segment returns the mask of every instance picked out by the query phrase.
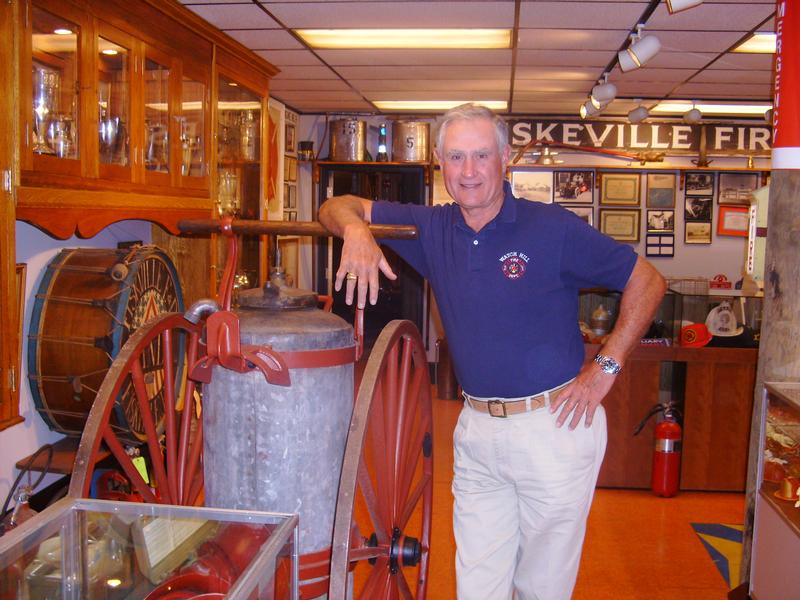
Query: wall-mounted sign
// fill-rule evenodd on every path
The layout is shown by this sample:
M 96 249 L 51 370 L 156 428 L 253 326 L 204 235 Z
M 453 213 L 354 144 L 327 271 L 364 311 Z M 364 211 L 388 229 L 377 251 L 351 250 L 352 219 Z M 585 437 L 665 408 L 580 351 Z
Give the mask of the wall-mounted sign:
M 800 40 L 796 34 L 800 21 L 800 5 L 796 2 L 777 1 L 776 6 L 775 28 L 776 34 L 776 54 L 775 63 L 773 120 L 776 138 L 776 151 L 773 157 L 772 168 L 777 169 L 800 169 L 800 113 L 797 109 L 797 94 L 800 89 L 800 77 L 798 73 L 800 46 Z
M 632 124 L 625 122 L 587 121 L 562 121 L 531 119 L 510 119 L 509 124 L 511 146 L 522 147 L 534 140 L 618 150 L 665 152 L 671 154 L 695 154 L 701 150 L 703 130 L 705 129 L 705 149 L 708 154 L 766 154 L 770 153 L 772 132 L 771 127 L 763 125 L 721 124 L 688 125 L 683 123 L 663 122 L 643 124 Z

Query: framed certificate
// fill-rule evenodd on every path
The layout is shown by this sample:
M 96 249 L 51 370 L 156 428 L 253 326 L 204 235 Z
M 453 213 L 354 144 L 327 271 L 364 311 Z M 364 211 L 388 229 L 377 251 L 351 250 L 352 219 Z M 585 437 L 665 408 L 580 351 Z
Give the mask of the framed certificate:
M 600 174 L 601 180 L 601 190 L 600 205 L 625 205 L 638 206 L 640 203 L 639 191 L 640 177 L 639 173 L 611 173 L 608 172 Z
M 640 211 L 637 209 L 600 209 L 600 231 L 618 241 L 633 242 L 639 242 L 640 218 Z
M 749 207 L 745 206 L 733 206 L 719 205 L 719 215 L 717 227 L 717 234 L 721 235 L 747 237 L 749 226 Z

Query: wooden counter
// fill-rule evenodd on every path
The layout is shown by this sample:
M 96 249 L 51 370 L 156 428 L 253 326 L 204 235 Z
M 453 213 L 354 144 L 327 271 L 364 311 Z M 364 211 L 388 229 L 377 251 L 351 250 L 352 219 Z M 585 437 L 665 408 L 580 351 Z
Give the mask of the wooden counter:
M 745 490 L 749 432 L 758 349 L 724 348 L 693 348 L 642 346 L 633 352 L 604 403 L 608 421 L 608 446 L 598 482 L 600 487 L 650 488 L 655 419 L 651 419 L 637 437 L 632 436 L 634 429 L 652 407 L 659 402 L 659 395 L 668 398 L 670 394 L 683 404 L 683 448 L 680 487 L 685 490 L 741 491 Z M 593 358 L 600 348 L 596 345 L 586 345 L 586 360 Z M 661 382 L 662 373 L 671 374 L 671 381 Z

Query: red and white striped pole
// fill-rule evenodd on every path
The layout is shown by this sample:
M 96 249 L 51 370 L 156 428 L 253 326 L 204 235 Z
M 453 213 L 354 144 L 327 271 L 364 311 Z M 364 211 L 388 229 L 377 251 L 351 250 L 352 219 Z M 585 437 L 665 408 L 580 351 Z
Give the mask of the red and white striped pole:
M 776 49 L 774 79 L 773 134 L 772 149 L 772 169 L 800 169 L 800 33 L 800 3 L 796 0 L 777 0 L 776 5 L 775 23 L 776 33 Z

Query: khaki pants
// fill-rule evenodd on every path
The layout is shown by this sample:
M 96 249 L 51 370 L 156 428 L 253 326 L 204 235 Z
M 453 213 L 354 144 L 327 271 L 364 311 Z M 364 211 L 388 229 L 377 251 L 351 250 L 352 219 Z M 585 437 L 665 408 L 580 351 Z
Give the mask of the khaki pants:
M 592 428 L 586 428 L 583 422 L 572 432 L 566 424 L 560 429 L 555 426 L 557 414 L 550 414 L 549 405 L 534 411 L 503 418 L 493 417 L 464 406 L 454 434 L 454 532 L 457 546 L 456 563 L 458 600 L 509 600 L 514 595 L 515 600 L 546 600 L 569 599 L 575 584 L 588 514 L 607 439 L 605 412 L 601 405 L 596 411 Z

